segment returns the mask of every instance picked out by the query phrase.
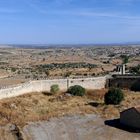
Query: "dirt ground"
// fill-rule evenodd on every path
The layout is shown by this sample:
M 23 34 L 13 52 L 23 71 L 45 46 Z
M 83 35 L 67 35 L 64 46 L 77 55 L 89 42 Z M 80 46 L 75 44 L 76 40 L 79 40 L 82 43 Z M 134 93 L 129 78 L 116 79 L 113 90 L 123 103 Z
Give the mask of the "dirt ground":
M 78 115 L 72 116 L 67 116 L 60 118 L 51 119 L 49 122 L 45 122 L 31 123 L 23 129 L 23 135 L 25 140 L 136 140 L 140 139 L 140 133 L 131 133 L 122 129 L 119 129 L 115 127 L 110 126 L 106 123 L 107 121 L 94 114 L 90 115 L 88 115 L 82 116 Z

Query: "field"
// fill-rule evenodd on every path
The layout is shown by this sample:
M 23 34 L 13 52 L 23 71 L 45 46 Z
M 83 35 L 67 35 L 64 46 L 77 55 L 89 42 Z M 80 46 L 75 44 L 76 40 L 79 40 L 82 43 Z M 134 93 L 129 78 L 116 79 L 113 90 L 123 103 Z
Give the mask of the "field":
M 133 47 L 129 46 L 125 47 L 114 46 L 110 47 L 86 47 L 82 46 L 78 48 L 68 47 L 58 48 L 60 47 L 54 48 L 37 48 L 39 49 L 31 48 L 0 48 L 0 88 L 10 86 L 10 85 L 22 83 L 30 80 L 59 78 L 70 77 L 85 77 L 92 76 L 105 75 L 112 72 L 115 72 L 116 65 L 121 64 L 122 64 L 122 55 L 127 55 L 131 57 L 129 57 L 129 61 L 127 64 L 127 72 L 128 72 L 130 68 L 139 65 L 140 59 L 139 55 L 140 51 L 139 47 Z

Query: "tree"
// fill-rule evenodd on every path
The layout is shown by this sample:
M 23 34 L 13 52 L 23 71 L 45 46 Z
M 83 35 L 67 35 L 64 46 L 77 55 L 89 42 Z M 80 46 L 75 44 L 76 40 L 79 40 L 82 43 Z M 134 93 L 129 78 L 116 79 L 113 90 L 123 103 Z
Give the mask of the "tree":
M 136 92 L 139 91 L 140 91 L 140 80 L 139 80 L 135 82 L 134 82 L 131 87 L 131 90 Z
M 49 76 L 50 75 L 50 71 L 48 70 L 45 71 L 46 76 Z
M 13 72 L 17 71 L 16 70 L 16 68 L 12 67 L 11 70 Z
M 127 64 L 129 60 L 129 56 L 125 55 L 121 55 L 122 61 L 123 59 L 123 64 Z
M 130 72 L 134 74 L 140 74 L 140 65 L 138 65 L 138 66 L 130 68 Z
M 43 58 L 42 60 L 44 63 L 45 59 L 45 58 Z
M 106 105 L 111 104 L 112 104 L 116 105 L 122 103 L 120 102 L 124 99 L 124 95 L 121 89 L 117 88 L 113 88 L 109 89 L 109 91 L 105 94 L 104 98 L 105 104 L 108 104 Z
M 70 77 L 72 73 L 73 72 L 66 72 L 64 76 L 65 77 Z
M 68 93 L 69 93 L 75 96 L 84 96 L 86 91 L 84 87 L 83 89 L 83 87 L 79 85 L 74 85 L 76 86 L 72 86 L 68 89 Z

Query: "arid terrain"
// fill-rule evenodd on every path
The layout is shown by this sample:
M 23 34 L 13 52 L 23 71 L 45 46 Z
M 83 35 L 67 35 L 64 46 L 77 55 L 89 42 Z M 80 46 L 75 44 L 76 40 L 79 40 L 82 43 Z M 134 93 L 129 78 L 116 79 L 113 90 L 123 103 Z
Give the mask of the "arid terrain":
M 0 0 L 0 140 L 140 140 L 140 36 L 140 0 Z
M 104 139 L 107 140 L 119 140 L 124 139 L 136 140 L 140 138 L 140 134 L 135 132 L 130 132 L 121 127 L 119 123 L 120 112 L 126 109 L 140 104 L 140 93 L 126 90 L 124 91 L 125 95 L 125 100 L 119 105 L 104 105 L 104 96 L 108 89 L 104 89 L 100 90 L 87 90 L 85 97 L 76 97 L 64 92 L 60 92 L 54 96 L 46 92 L 40 93 L 31 93 L 16 97 L 0 100 L 0 140 L 39 140 L 66 140 L 64 139 L 73 140 L 83 139 L 91 140 L 95 139 L 100 140 Z M 107 74 L 116 72 L 116 66 L 123 63 L 123 56 L 127 56 L 129 59 L 126 65 L 126 73 L 133 72 L 139 75 L 140 71 L 140 48 L 137 46 L 117 47 L 71 47 L 67 48 L 63 47 L 57 48 L 37 48 L 39 49 L 31 48 L 18 48 L 9 46 L 6 48 L 0 48 L 0 88 L 3 88 L 33 80 L 62 78 L 71 77 L 71 78 L 78 77 L 88 77 L 105 75 Z
M 66 140 L 64 139 L 69 136 L 66 135 L 73 135 L 76 139 L 80 138 L 84 140 L 84 137 L 89 134 L 87 130 L 92 129 L 90 132 L 97 131 L 95 139 L 97 135 L 97 140 L 104 138 L 108 139 L 110 136 L 110 140 L 115 137 L 115 132 L 120 135 L 121 140 L 123 136 L 127 138 L 128 135 L 130 135 L 130 138 L 136 138 L 140 137 L 140 134 L 131 133 L 116 127 L 110 126 L 109 124 L 105 125 L 106 120 L 118 119 L 120 114 L 118 113 L 129 107 L 136 106 L 140 104 L 140 96 L 139 92 L 135 93 L 130 91 L 125 91 L 125 100 L 119 105 L 105 105 L 103 98 L 104 95 L 107 90 L 89 90 L 84 97 L 77 97 L 71 96 L 66 93 L 60 93 L 56 95 L 51 95 L 51 96 L 46 93 L 34 93 L 28 94 L 13 98 L 8 99 L 4 99 L 0 101 L 0 125 L 6 127 L 1 128 L 0 133 L 0 139 L 4 139 L 8 140 L 8 137 L 14 137 L 18 136 L 9 131 L 9 126 L 14 125 L 12 127 L 17 126 L 22 137 L 30 137 L 30 139 L 38 140 L 38 138 L 45 140 L 44 135 L 49 140 L 54 140 L 53 137 L 56 137 L 59 132 L 52 132 L 57 129 L 53 125 L 59 128 L 58 124 L 62 125 L 59 133 L 63 133 L 64 137 L 62 139 Z M 77 132 L 80 128 L 82 130 L 78 134 L 78 136 L 75 136 L 75 128 Z M 73 125 L 65 126 L 69 119 Z M 94 133 L 89 135 L 89 140 L 92 140 Z M 65 128 L 70 130 L 67 132 L 62 132 Z M 100 133 L 102 133 L 103 137 L 100 136 Z M 88 118 L 88 114 L 92 114 Z M 48 130 L 50 133 L 47 136 Z M 79 119 L 75 119 L 79 116 Z M 53 120 L 52 118 L 58 118 Z M 69 139 L 73 139 L 70 136 Z M 94 126 L 90 125 L 93 123 Z M 36 129 L 37 125 L 39 127 Z M 82 125 L 82 128 L 79 126 Z M 64 116 L 64 118 L 60 118 Z M 76 124 L 78 125 L 76 128 Z M 50 132 L 50 128 L 52 131 Z M 47 121 L 44 123 L 42 122 Z M 61 137 L 58 138 L 61 139 Z M 71 127 L 69 128 L 66 127 Z
M 55 47 L 51 48 L 51 47 L 44 48 L 39 47 L 36 49 L 30 46 L 29 48 L 17 48 L 18 46 L 15 47 L 10 46 L 0 49 L 0 87 L 6 87 L 10 85 L 17 84 L 32 80 L 52 78 L 57 78 L 87 76 L 93 76 L 104 75 L 109 73 L 115 71 L 116 65 L 122 64 L 122 55 L 130 56 L 127 66 L 127 70 L 129 73 L 130 68 L 139 65 L 140 59 L 140 48 L 137 46 L 133 46 L 121 47 L 117 46 L 103 47 L 104 46 L 98 47 L 86 47 L 82 46 L 78 47 Z

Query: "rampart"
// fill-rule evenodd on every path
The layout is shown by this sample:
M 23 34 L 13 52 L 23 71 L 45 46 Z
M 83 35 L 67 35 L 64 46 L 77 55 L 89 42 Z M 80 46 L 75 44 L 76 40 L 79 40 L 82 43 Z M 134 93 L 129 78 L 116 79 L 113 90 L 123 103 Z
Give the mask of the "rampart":
M 60 90 L 67 90 L 68 87 L 75 85 L 80 85 L 87 89 L 100 89 L 105 88 L 106 82 L 106 77 L 95 77 L 91 78 L 85 78 L 69 79 L 62 79 L 46 80 L 42 80 L 32 81 L 22 84 L 13 86 L 8 88 L 2 89 L 0 89 L 0 99 L 13 97 L 28 93 L 35 92 L 37 92 L 50 91 L 50 87 L 55 84 L 58 84 L 60 88 Z

